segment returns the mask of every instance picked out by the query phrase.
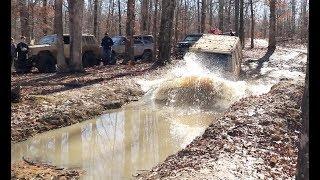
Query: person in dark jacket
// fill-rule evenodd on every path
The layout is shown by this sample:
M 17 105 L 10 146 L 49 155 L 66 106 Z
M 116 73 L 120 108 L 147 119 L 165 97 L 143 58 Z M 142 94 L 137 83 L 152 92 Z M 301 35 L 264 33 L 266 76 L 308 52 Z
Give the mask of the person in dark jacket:
M 114 44 L 113 40 L 109 37 L 107 32 L 106 31 L 104 38 L 102 40 L 101 45 L 103 49 L 103 54 L 102 58 L 103 62 L 104 65 L 111 64 L 112 64 L 111 59 L 112 61 L 111 57 L 112 59 L 111 52 L 111 48 Z
M 14 39 L 12 37 L 11 40 L 11 65 L 10 63 L 11 66 L 9 67 L 12 67 L 12 63 L 13 63 L 16 57 L 16 47 L 14 43 Z
M 235 36 L 234 31 L 233 33 L 232 29 L 230 29 L 230 36 Z
M 21 42 L 17 44 L 16 51 L 18 55 L 17 62 L 18 71 L 22 71 L 23 72 L 28 69 L 29 69 L 29 63 L 27 61 L 28 57 L 27 57 L 29 49 L 28 45 L 26 43 L 26 37 L 22 36 L 21 38 Z

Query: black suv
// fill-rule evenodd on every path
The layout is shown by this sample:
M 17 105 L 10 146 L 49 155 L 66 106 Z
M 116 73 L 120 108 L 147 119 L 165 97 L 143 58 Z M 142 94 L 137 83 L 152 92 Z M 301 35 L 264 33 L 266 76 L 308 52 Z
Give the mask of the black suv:
M 190 47 L 201 38 L 203 34 L 199 33 L 200 34 L 190 34 L 185 37 L 183 41 L 177 43 L 176 50 L 176 55 L 178 58 L 182 58 L 188 50 L 189 48 Z

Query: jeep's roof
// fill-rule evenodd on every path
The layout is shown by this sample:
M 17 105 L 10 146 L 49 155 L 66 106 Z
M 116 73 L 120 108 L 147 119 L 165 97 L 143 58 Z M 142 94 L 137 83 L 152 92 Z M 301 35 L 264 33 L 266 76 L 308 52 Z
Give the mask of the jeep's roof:
M 233 36 L 220 35 L 208 34 L 203 34 L 203 35 L 193 46 L 189 48 L 190 51 L 197 52 L 208 52 L 228 54 L 231 54 L 236 47 L 237 43 L 240 41 L 239 37 Z

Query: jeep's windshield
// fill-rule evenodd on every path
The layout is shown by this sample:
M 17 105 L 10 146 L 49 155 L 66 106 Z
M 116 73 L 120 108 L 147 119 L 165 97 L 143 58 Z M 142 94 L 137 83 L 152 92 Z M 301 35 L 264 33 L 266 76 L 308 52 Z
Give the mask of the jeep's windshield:
M 184 40 L 185 41 L 198 41 L 201 37 L 202 36 L 191 35 L 187 36 Z
M 113 40 L 114 44 L 115 45 L 119 45 L 123 44 L 124 40 L 124 38 L 122 37 L 112 37 L 111 39 Z
M 201 63 L 202 64 L 208 68 L 210 69 L 214 67 L 218 69 L 228 71 L 232 70 L 232 59 L 231 54 L 210 53 L 198 52 L 196 52 L 196 55 Z
M 50 45 L 55 43 L 55 36 L 44 36 L 44 37 L 40 39 L 39 44 L 42 45 L 46 44 Z

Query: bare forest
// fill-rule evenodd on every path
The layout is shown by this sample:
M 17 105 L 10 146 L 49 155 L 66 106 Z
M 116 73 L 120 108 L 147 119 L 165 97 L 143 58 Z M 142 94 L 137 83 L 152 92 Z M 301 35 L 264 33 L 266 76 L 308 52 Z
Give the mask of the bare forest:
M 309 179 L 309 47 L 309 0 L 11 0 L 11 179 L 183 179 L 293 179 L 300 180 Z

